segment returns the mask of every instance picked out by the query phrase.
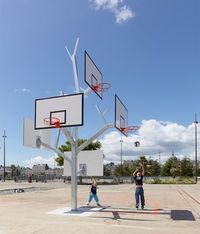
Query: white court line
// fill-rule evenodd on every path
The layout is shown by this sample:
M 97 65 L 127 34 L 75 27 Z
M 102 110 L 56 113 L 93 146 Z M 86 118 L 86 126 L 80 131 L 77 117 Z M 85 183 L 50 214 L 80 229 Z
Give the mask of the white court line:
M 96 208 L 85 207 L 79 208 L 75 211 L 71 211 L 71 207 L 66 207 L 62 208 L 48 212 L 46 213 L 49 214 L 64 216 L 90 216 L 97 212 L 101 210 L 103 208 L 99 208 L 95 207 Z

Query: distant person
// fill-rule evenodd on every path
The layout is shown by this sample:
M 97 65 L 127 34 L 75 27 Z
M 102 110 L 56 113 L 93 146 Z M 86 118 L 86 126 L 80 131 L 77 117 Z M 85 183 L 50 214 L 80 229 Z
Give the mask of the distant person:
M 135 205 L 138 210 L 139 208 L 139 207 L 141 201 L 141 209 L 144 209 L 145 203 L 144 193 L 143 186 L 143 179 L 145 171 L 144 170 L 144 163 L 140 163 L 140 168 L 136 168 L 136 169 L 133 173 L 134 178 L 136 186 L 135 193 Z
M 93 198 L 94 198 L 94 199 L 96 202 L 97 206 L 101 206 L 99 202 L 99 199 L 97 195 L 97 189 L 98 189 L 96 180 L 92 179 L 92 183 L 91 183 L 89 196 L 87 204 L 89 207 L 89 205 Z

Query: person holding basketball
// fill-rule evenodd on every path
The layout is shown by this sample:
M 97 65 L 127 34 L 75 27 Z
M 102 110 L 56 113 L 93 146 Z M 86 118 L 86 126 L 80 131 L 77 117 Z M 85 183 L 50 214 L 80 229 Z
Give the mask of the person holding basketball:
M 135 205 L 137 209 L 139 208 L 139 204 L 141 200 L 141 209 L 144 209 L 145 203 L 144 193 L 143 186 L 143 179 L 145 171 L 144 170 L 144 162 L 142 163 L 140 163 L 140 167 L 138 169 L 138 166 L 134 172 L 133 171 L 133 175 L 135 182 L 136 186 L 135 193 Z
M 94 198 L 95 202 L 96 200 L 97 206 L 101 206 L 99 202 L 99 199 L 97 195 L 97 191 L 98 187 L 97 186 L 97 182 L 93 179 L 92 178 L 92 183 L 90 187 L 90 192 L 87 204 L 88 207 L 89 205 L 93 198 Z

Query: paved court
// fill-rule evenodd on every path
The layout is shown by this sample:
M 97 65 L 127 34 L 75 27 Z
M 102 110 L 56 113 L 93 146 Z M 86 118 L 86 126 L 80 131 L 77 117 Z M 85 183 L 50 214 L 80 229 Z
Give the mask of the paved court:
M 144 185 L 146 206 L 144 210 L 136 210 L 134 207 L 134 197 L 133 199 L 134 184 L 106 185 L 100 185 L 98 193 L 102 207 L 95 207 L 92 203 L 90 208 L 85 206 L 89 189 L 87 185 L 78 186 L 78 212 L 71 212 L 70 207 L 70 199 L 71 193 L 69 184 L 59 183 L 7 183 L 0 182 L 0 234 L 27 234 L 32 233 L 36 234 L 83 233 L 91 234 L 106 233 L 124 233 L 152 233 L 156 234 L 175 233 L 191 233 L 195 234 L 200 232 L 200 184 L 194 185 Z M 11 189 L 21 188 L 25 191 L 21 193 L 11 193 Z

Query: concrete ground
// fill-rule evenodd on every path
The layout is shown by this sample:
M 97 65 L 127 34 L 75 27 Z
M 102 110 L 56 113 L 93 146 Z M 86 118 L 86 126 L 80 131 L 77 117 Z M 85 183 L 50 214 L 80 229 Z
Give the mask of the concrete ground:
M 89 189 L 87 185 L 78 185 L 78 212 L 67 212 L 67 207 L 71 206 L 71 193 L 69 184 L 59 183 L 24 183 L 0 182 L 0 234 L 54 234 L 71 233 L 69 234 L 84 233 L 90 234 L 106 233 L 125 234 L 130 233 L 139 234 L 143 233 L 146 234 L 150 233 L 159 234 L 173 233 L 178 234 L 191 233 L 195 234 L 200 232 L 200 184 L 194 185 L 144 185 L 146 207 L 145 205 L 145 210 L 136 210 L 134 207 L 134 184 L 104 185 L 99 186 L 98 194 L 103 208 L 85 207 L 88 196 Z M 10 193 L 10 189 L 15 189 L 20 188 L 24 189 L 24 193 Z M 62 216 L 58 211 L 63 209 Z M 95 203 L 90 204 L 95 206 Z

